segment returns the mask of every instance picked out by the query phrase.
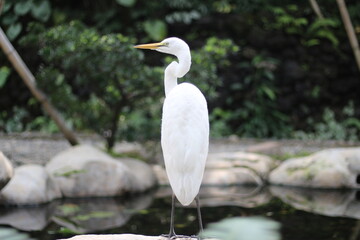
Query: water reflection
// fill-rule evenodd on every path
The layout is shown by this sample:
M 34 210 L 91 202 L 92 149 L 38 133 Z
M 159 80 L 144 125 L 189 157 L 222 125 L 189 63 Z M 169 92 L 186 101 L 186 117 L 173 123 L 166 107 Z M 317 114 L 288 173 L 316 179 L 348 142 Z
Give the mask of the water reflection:
M 73 198 L 55 201 L 49 204 L 33 207 L 4 207 L 0 208 L 0 225 L 9 225 L 20 230 L 29 231 L 42 231 L 52 221 L 61 226 L 75 232 L 82 233 L 94 232 L 118 227 L 123 225 L 135 214 L 140 210 L 144 209 L 150 206 L 154 197 L 152 192 L 139 195 L 124 200 L 120 198 L 85 198 L 79 199 Z
M 166 198 L 170 199 L 172 192 L 170 188 L 160 188 L 156 191 L 131 197 L 127 199 L 119 198 L 66 199 L 53 202 L 49 204 L 36 207 L 0 207 L 0 225 L 9 225 L 20 230 L 29 231 L 39 231 L 44 229 L 51 223 L 55 223 L 59 226 L 65 227 L 70 230 L 82 233 L 96 232 L 111 229 L 117 228 L 124 225 L 135 215 L 145 209 L 149 209 L 155 198 Z M 218 186 L 216 187 L 202 187 L 200 194 L 202 207 L 212 207 L 210 208 L 231 206 L 249 208 L 255 208 L 270 203 L 273 197 L 279 198 L 285 203 L 297 209 L 326 216 L 337 217 L 344 217 L 360 219 L 360 209 L 359 192 L 350 190 L 345 191 L 331 190 L 316 190 L 297 188 L 291 188 L 272 186 L 263 188 L 254 186 L 238 186 L 224 187 Z M 153 217 L 158 211 L 153 211 L 145 217 Z M 167 208 L 164 214 L 168 215 Z M 165 218 L 159 215 L 159 219 Z M 159 211 L 163 212 L 163 208 Z
M 326 190 L 298 188 L 291 188 L 275 186 L 271 186 L 270 190 L 273 196 L 280 198 L 284 202 L 292 206 L 297 209 L 332 217 L 348 217 L 358 219 L 360 219 L 360 202 L 358 198 L 359 195 L 357 190 Z
M 44 229 L 49 223 L 55 211 L 57 203 L 53 202 L 52 203 L 44 205 L 33 207 L 34 206 L 28 207 L 0 207 L 0 224 L 5 225 L 9 225 L 20 230 L 29 231 L 36 231 Z
M 115 198 L 95 198 L 90 200 L 88 199 L 67 199 L 57 206 L 53 219 L 57 224 L 78 233 L 84 233 L 100 231 L 122 226 L 127 223 L 130 218 L 140 210 L 147 208 L 151 205 L 153 198 L 152 194 L 143 194 L 124 201 L 123 199 Z

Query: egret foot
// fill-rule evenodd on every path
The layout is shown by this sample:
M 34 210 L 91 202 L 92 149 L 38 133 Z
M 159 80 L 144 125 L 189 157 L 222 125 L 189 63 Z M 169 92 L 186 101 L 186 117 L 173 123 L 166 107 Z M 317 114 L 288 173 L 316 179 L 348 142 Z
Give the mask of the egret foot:
M 198 239 L 200 239 L 196 236 L 195 235 L 191 236 L 181 235 L 172 234 L 174 235 L 168 234 L 162 234 L 161 236 L 170 239 L 168 240 L 181 239 L 179 238 L 186 239 L 192 239 L 194 237 Z

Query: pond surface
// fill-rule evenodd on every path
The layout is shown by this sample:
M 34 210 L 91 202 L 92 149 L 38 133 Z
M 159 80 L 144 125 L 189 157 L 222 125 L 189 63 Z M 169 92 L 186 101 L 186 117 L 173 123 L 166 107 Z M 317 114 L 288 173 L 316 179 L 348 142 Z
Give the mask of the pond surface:
M 271 187 L 262 188 L 234 186 L 235 187 L 205 187 L 201 189 L 202 212 L 204 224 L 215 222 L 225 218 L 236 216 L 248 216 L 257 215 L 266 216 L 282 224 L 282 235 L 284 240 L 327 240 L 331 239 L 342 240 L 360 240 L 360 191 L 310 190 L 297 188 Z M 35 207 L 0 207 L 0 225 L 12 227 L 27 233 L 32 239 L 43 240 L 51 240 L 70 237 L 78 233 L 134 233 L 146 235 L 160 235 L 169 231 L 171 200 L 171 190 L 166 187 L 144 194 L 122 198 L 62 199 L 46 205 Z M 197 233 L 198 228 L 195 205 L 185 208 L 177 207 L 175 221 L 177 233 L 189 235 Z

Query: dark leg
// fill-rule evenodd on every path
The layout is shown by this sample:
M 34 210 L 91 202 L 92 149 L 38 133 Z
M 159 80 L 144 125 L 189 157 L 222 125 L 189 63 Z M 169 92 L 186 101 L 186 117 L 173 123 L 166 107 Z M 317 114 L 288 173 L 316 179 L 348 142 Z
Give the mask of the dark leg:
M 174 229 L 174 219 L 175 203 L 175 195 L 173 192 L 172 197 L 172 202 L 171 213 L 170 228 L 169 239 L 170 239 L 175 236 L 176 236 Z
M 175 196 L 176 195 L 172 194 L 172 202 L 171 213 L 170 226 L 170 230 L 169 234 L 162 234 L 161 236 L 168 238 L 169 240 L 172 239 L 176 239 L 177 235 L 175 234 L 174 227 L 174 219 L 175 203 Z
M 200 233 L 203 232 L 203 227 L 201 214 L 200 207 L 199 197 L 198 195 L 195 199 L 197 207 L 198 219 L 199 223 Z

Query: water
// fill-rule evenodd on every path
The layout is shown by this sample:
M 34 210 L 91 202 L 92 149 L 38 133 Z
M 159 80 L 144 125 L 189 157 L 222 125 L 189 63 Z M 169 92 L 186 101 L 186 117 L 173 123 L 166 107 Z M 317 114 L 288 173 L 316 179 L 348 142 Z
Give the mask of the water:
M 283 239 L 300 240 L 326 240 L 332 239 L 341 240 L 355 240 L 360 239 L 360 193 L 356 191 L 322 190 L 310 190 L 298 188 L 270 187 L 263 188 L 234 186 L 235 187 L 207 187 L 201 189 L 202 210 L 203 220 L 205 224 L 218 221 L 225 218 L 235 216 L 246 216 L 259 215 L 266 216 L 281 223 Z M 0 224 L 13 227 L 29 234 L 33 239 L 42 240 L 51 240 L 71 237 L 75 233 L 133 233 L 147 235 L 160 235 L 169 231 L 171 199 L 171 190 L 167 188 L 162 188 L 143 194 L 121 198 L 64 199 L 55 201 L 49 204 L 35 207 L 23 207 L 19 208 L 9 207 L 0 207 Z M 191 235 L 197 233 L 198 227 L 195 205 L 185 208 L 179 206 L 176 210 L 176 233 L 181 234 Z

